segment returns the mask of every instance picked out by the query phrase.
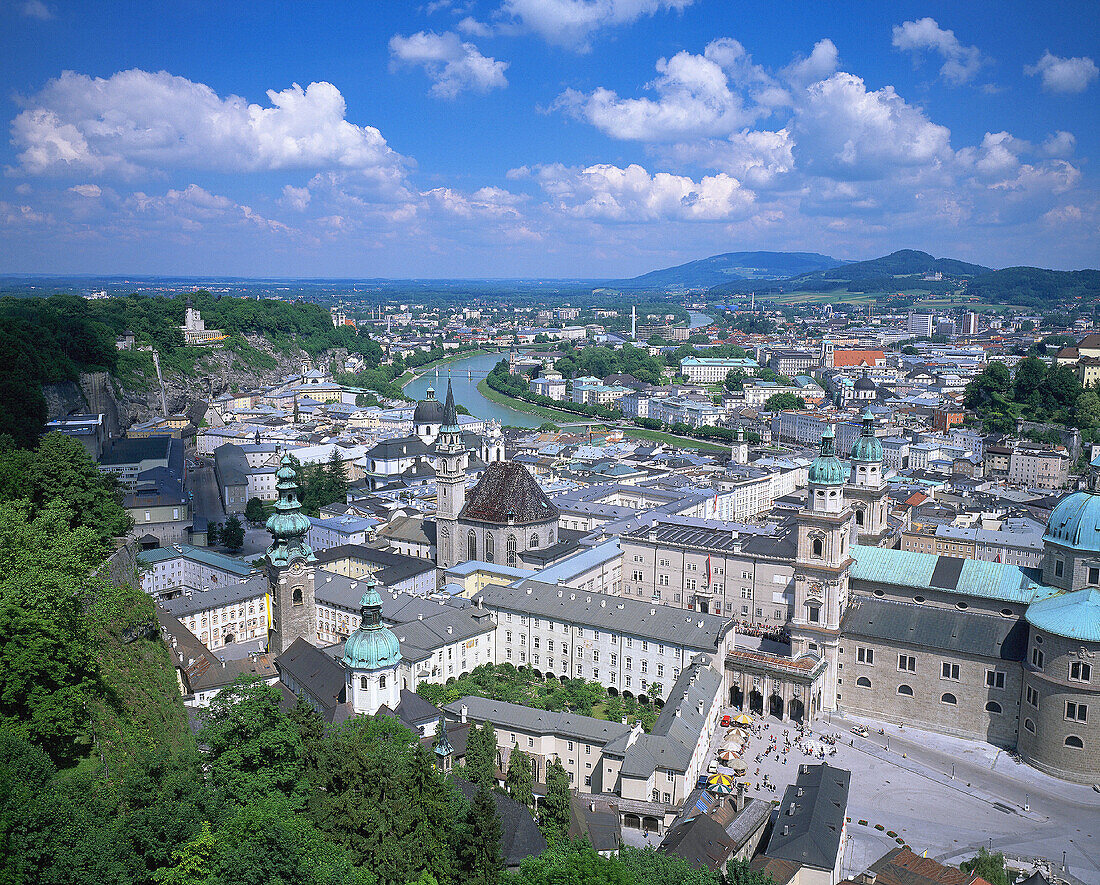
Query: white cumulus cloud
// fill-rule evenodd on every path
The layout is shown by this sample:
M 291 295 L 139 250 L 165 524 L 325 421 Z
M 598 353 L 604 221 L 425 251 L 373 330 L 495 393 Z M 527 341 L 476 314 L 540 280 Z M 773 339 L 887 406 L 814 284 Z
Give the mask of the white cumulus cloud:
M 695 181 L 688 177 L 661 172 L 651 175 L 640 165 L 632 164 L 624 168 L 601 163 L 580 170 L 555 164 L 541 167 L 536 172 L 537 182 L 554 201 L 559 212 L 583 218 L 627 222 L 669 220 L 692 221 L 722 221 L 745 216 L 751 209 L 755 195 L 729 175 L 722 173 Z
M 70 191 L 84 197 L 91 198 L 96 198 L 102 195 L 102 190 L 98 185 L 92 184 L 80 184 L 69 188 Z
M 311 193 L 308 187 L 296 187 L 288 184 L 283 187 L 281 202 L 286 206 L 296 211 L 304 211 L 309 204 L 311 199 Z
M 55 17 L 51 9 L 41 0 L 26 0 L 21 7 L 22 15 L 42 21 L 48 21 Z
M 536 33 L 550 43 L 579 51 L 587 51 L 590 47 L 590 38 L 597 32 L 608 28 L 631 24 L 640 18 L 671 10 L 680 11 L 693 4 L 695 0 L 504 0 L 499 14 L 508 22 L 522 30 Z
M 907 21 L 893 28 L 893 46 L 900 50 L 919 54 L 930 51 L 939 54 L 944 60 L 939 74 L 949 83 L 962 84 L 971 81 L 983 64 L 982 56 L 977 46 L 967 46 L 961 43 L 952 30 L 941 28 L 933 18 L 927 17 L 917 20 Z
M 24 103 L 26 108 L 12 121 L 11 130 L 21 172 L 38 174 L 86 171 L 130 175 L 179 167 L 234 172 L 268 171 L 295 168 L 336 168 L 354 170 L 383 188 L 401 188 L 408 160 L 392 150 L 376 127 L 356 125 L 347 120 L 345 99 L 335 86 L 324 81 L 267 93 L 269 106 L 250 103 L 238 96 L 219 97 L 209 86 L 166 73 L 133 69 L 98 79 L 67 70 Z
M 1100 74 L 1100 70 L 1092 58 L 1084 57 L 1060 58 L 1047 50 L 1034 66 L 1025 66 L 1024 71 L 1028 76 L 1041 76 L 1042 88 L 1046 91 L 1067 94 L 1082 93 Z
M 432 81 L 431 95 L 441 98 L 452 98 L 467 90 L 485 92 L 509 85 L 504 73 L 509 63 L 484 56 L 472 43 L 464 42 L 453 32 L 436 33 L 423 31 L 408 36 L 394 35 L 389 45 L 394 62 L 422 66 Z

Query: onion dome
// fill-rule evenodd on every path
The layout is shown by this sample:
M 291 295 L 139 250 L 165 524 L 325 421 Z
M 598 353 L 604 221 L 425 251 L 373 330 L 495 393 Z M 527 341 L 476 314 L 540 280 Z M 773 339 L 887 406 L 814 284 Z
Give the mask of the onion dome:
M 309 518 L 301 512 L 301 504 L 298 498 L 297 476 L 289 454 L 285 453 L 280 462 L 280 467 L 276 474 L 276 489 L 279 497 L 274 504 L 274 511 L 267 521 L 265 526 L 274 539 L 266 554 L 270 562 L 278 566 L 284 566 L 296 558 L 311 560 L 315 559 L 312 549 L 304 542 L 311 525 Z
M 427 391 L 426 399 L 419 401 L 414 411 L 413 423 L 417 425 L 434 424 L 441 424 L 443 420 L 443 405 L 436 399 L 434 391 L 430 386 Z
M 342 661 L 349 669 L 360 670 L 375 670 L 392 668 L 398 665 L 401 659 L 401 653 L 399 643 L 394 633 L 382 624 L 381 615 L 382 602 L 373 580 L 369 580 L 367 592 L 361 597 L 361 625 L 346 641 Z
M 1078 491 L 1064 497 L 1054 508 L 1048 520 L 1043 540 L 1064 547 L 1079 551 L 1100 553 L 1100 494 L 1090 491 Z
M 813 485 L 844 485 L 849 472 L 835 453 L 835 435 L 831 426 L 826 429 L 822 437 L 820 454 L 811 465 L 808 475 L 808 482 Z
M 881 462 L 884 456 L 882 444 L 875 435 L 874 428 L 874 417 L 868 408 L 862 416 L 862 431 L 861 436 L 853 446 L 850 457 L 852 461 L 875 463 Z

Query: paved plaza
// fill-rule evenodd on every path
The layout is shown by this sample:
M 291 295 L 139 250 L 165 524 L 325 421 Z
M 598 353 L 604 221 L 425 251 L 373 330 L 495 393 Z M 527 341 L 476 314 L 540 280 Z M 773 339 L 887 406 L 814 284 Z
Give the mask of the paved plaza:
M 983 845 L 1010 855 L 1043 856 L 1060 865 L 1064 851 L 1069 872 L 1090 885 L 1100 885 L 1100 794 L 1085 786 L 1070 784 L 1050 777 L 1014 760 L 1009 753 L 987 744 L 835 714 L 819 718 L 802 744 L 817 751 L 813 758 L 795 744 L 799 739 L 796 725 L 771 718 L 757 719 L 744 754 L 750 796 L 777 801 L 796 776 L 799 762 L 821 762 L 820 749 L 826 750 L 825 762 L 853 771 L 848 813 L 851 820 L 843 872 L 847 877 L 863 870 L 898 843 L 884 832 L 893 830 L 916 852 L 953 865 L 972 855 Z M 725 741 L 726 729 L 717 731 L 711 749 L 711 759 Z M 868 738 L 857 737 L 849 730 L 860 723 L 871 732 Z M 821 741 L 823 735 L 839 734 L 835 747 Z M 775 737 L 778 749 L 763 755 Z M 782 753 L 788 739 L 794 747 Z

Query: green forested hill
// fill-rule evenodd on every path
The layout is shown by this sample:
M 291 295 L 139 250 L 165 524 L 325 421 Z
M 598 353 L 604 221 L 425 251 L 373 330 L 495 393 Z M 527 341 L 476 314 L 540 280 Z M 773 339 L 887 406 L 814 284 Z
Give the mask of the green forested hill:
M 1100 270 L 1059 271 L 1030 267 L 1010 267 L 980 275 L 969 282 L 966 293 L 987 302 L 1036 307 L 1052 307 L 1071 300 L 1079 300 L 1083 303 L 1090 303 L 1100 299 Z
M 892 278 L 938 272 L 950 277 L 969 277 L 988 272 L 989 268 L 948 258 L 936 258 L 928 253 L 916 250 L 900 250 L 890 254 L 874 259 L 847 264 L 840 267 L 802 274 L 792 280 L 792 286 L 799 282 L 823 280 L 846 281 Z
M 757 251 L 753 252 L 729 252 L 686 263 L 678 266 L 656 270 L 628 280 L 618 281 L 612 284 L 619 288 L 642 289 L 664 289 L 673 287 L 694 288 L 713 287 L 729 281 L 762 279 L 767 280 L 783 279 L 813 271 L 835 267 L 842 264 L 839 260 L 819 253 Z

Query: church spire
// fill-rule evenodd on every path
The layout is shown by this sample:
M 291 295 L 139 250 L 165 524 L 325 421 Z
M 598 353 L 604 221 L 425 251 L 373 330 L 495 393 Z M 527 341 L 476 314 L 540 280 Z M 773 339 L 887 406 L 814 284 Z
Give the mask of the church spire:
M 274 566 L 286 566 L 295 558 L 315 560 L 312 548 L 304 541 L 311 524 L 308 517 L 302 513 L 298 493 L 297 475 L 289 453 L 284 453 L 276 477 L 277 500 L 274 505 L 274 511 L 265 524 L 272 537 L 272 543 L 267 551 L 267 558 Z
M 459 431 L 457 412 L 451 382 L 448 378 L 448 388 L 444 407 L 442 431 Z

